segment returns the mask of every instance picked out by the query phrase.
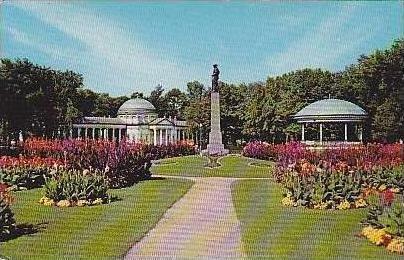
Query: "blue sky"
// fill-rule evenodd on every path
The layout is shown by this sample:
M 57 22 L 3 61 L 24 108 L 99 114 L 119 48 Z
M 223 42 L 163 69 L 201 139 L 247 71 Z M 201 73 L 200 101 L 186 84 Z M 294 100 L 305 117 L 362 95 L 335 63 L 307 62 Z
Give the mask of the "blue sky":
M 268 76 L 280 75 L 295 69 L 319 67 L 333 71 L 343 70 L 345 66 L 354 63 L 361 54 L 368 54 L 377 48 L 381 49 L 388 48 L 394 39 L 403 36 L 403 4 L 397 1 L 389 2 L 233 2 L 151 2 L 117 1 L 20 1 L 6 0 L 0 6 L 1 22 L 1 56 L 11 58 L 27 58 L 36 63 L 58 69 L 69 69 L 83 74 L 86 87 L 99 92 L 107 92 L 114 96 L 127 95 L 135 91 L 148 93 L 159 83 L 167 89 L 177 87 L 184 90 L 187 82 L 197 80 L 209 86 L 212 63 L 218 63 L 221 70 L 221 80 L 230 83 L 251 82 L 265 80 Z

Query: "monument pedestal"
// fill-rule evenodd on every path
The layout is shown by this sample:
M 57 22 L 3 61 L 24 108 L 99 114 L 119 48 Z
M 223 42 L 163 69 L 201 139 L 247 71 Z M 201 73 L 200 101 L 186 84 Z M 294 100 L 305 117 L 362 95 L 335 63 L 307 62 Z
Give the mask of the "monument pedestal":
M 217 92 L 213 92 L 212 90 L 211 95 L 211 129 L 209 135 L 209 144 L 207 145 L 207 149 L 202 152 L 209 154 L 210 155 L 224 155 L 228 154 L 228 150 L 224 149 L 224 145 L 222 142 L 222 135 L 220 125 L 220 112 L 219 93 Z

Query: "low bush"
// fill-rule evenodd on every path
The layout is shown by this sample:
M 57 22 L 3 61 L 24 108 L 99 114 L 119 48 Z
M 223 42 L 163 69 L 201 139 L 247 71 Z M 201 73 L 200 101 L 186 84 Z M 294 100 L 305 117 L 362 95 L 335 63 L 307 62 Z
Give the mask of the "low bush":
M 46 180 L 46 182 L 43 188 L 43 198 L 41 198 L 40 203 L 47 205 L 54 205 L 62 207 L 74 206 L 76 205 L 81 206 L 99 204 L 108 201 L 108 182 L 101 172 L 91 172 L 88 170 L 81 171 L 75 170 L 59 170 L 61 171 L 54 172 L 52 177 Z
M 297 142 L 290 142 L 286 144 L 270 144 L 266 142 L 254 141 L 249 143 L 244 147 L 242 152 L 243 156 L 257 159 L 278 161 L 279 160 L 283 160 L 288 161 L 290 164 L 299 159 L 306 158 L 310 155 L 314 153 L 307 149 L 303 143 Z
M 7 185 L 1 184 L 0 185 L 0 241 L 1 241 L 6 238 L 12 234 L 16 227 L 16 223 L 14 217 L 14 216 L 11 210 L 10 205 L 12 201 L 12 197 L 9 192 L 7 188 Z
M 158 146 L 148 145 L 148 149 L 149 149 L 153 160 L 161 159 L 165 158 L 174 157 L 185 156 L 190 155 L 194 155 L 196 152 L 195 148 L 192 142 L 184 141 L 179 141 L 178 143 Z

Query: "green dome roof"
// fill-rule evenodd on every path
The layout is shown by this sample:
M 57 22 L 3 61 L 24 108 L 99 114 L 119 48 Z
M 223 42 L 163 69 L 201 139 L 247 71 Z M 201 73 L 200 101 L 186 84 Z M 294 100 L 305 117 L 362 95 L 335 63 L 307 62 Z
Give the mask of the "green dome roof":
M 317 101 L 306 106 L 293 116 L 296 120 L 301 121 L 314 121 L 318 120 L 329 121 L 355 121 L 362 120 L 367 117 L 367 112 L 359 106 L 347 101 L 338 99 L 326 99 Z
M 140 98 L 134 98 L 124 102 L 118 110 L 118 115 L 134 115 L 141 114 L 154 113 L 155 111 L 155 107 L 148 101 L 144 99 Z

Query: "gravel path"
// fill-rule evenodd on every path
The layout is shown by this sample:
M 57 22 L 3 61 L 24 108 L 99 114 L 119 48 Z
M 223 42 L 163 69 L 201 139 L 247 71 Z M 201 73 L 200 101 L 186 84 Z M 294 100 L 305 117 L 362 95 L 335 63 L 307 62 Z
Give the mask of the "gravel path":
M 187 193 L 169 209 L 155 227 L 139 242 L 132 247 L 124 259 L 177 258 L 193 258 L 197 257 L 204 258 L 234 258 L 238 259 L 243 258 L 241 239 L 240 223 L 237 218 L 233 205 L 231 191 L 231 183 L 236 179 L 230 178 L 196 178 L 189 178 L 196 182 Z

